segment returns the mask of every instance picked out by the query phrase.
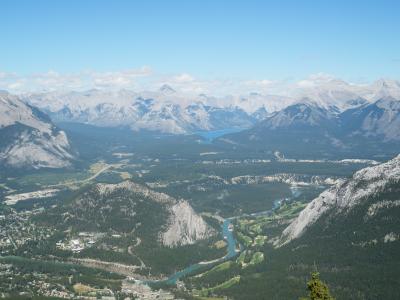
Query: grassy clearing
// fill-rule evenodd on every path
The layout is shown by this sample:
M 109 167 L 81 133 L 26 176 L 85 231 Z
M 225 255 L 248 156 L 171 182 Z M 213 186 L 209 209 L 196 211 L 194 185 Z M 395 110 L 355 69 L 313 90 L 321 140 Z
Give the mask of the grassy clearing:
M 254 240 L 254 245 L 257 246 L 262 246 L 264 245 L 266 240 L 267 240 L 267 236 L 264 236 L 261 235 L 257 236 Z
M 297 216 L 297 215 L 307 204 L 299 202 L 298 203 L 297 201 L 290 204 L 284 205 L 278 210 L 277 209 L 276 215 L 281 218 L 293 217 Z
M 196 300 L 224 300 L 227 298 L 221 297 L 204 297 L 198 296 L 200 297 L 195 297 Z
M 220 249 L 225 248 L 227 244 L 224 240 L 220 240 L 216 242 L 215 241 L 214 246 L 215 248 Z
M 239 241 L 243 242 L 243 243 L 246 247 L 250 247 L 253 243 L 253 239 L 252 241 L 251 237 L 245 235 L 239 232 L 237 232 L 237 236 L 239 240 Z
M 82 283 L 78 283 L 73 286 L 74 291 L 79 294 L 84 294 L 95 291 L 97 290 L 87 285 L 81 284 Z
M 209 272 L 217 272 L 225 270 L 230 268 L 232 264 L 232 262 L 231 261 L 227 261 L 212 268 Z
M 61 173 L 57 172 L 48 172 L 44 173 L 44 172 L 37 174 L 31 174 L 22 176 L 16 181 L 20 187 L 43 187 L 61 184 L 67 184 L 71 182 L 74 182 L 78 180 L 82 180 L 89 175 L 85 172 L 69 172 L 65 171 Z
M 211 288 L 202 289 L 202 290 L 197 292 L 198 294 L 198 296 L 205 297 L 209 295 L 209 294 L 219 290 L 227 289 L 240 282 L 240 276 L 238 275 L 222 283 Z
M 131 174 L 127 172 L 119 172 L 119 177 L 120 175 L 121 179 L 126 180 L 131 178 Z
M 251 265 L 259 264 L 260 263 L 264 261 L 264 254 L 261 252 L 255 252 L 252 257 L 249 263 Z
M 262 231 L 261 224 L 255 224 L 251 226 L 250 227 L 250 231 L 255 234 L 259 234 L 263 232 Z
M 91 165 L 89 169 L 89 173 L 94 174 L 98 173 L 100 171 L 108 166 L 108 164 L 107 164 L 102 161 L 98 161 L 100 162 L 97 162 Z
M 243 251 L 237 259 L 236 262 L 237 263 L 240 265 L 246 264 L 245 263 L 246 255 L 246 251 L 247 250 Z
M 214 267 L 210 270 L 203 273 L 198 276 L 200 277 L 207 276 L 215 273 L 223 271 L 228 269 L 232 266 L 233 262 L 229 261 L 222 263 Z
M 201 297 L 195 297 L 196 300 L 224 300 L 227 298 L 221 297 L 223 298 L 219 297 L 203 297 L 199 296 Z
M 249 266 L 251 260 L 253 256 L 252 257 L 253 251 L 251 250 L 246 250 L 242 252 L 238 258 L 237 257 L 236 263 L 240 265 L 242 269 L 243 269 Z

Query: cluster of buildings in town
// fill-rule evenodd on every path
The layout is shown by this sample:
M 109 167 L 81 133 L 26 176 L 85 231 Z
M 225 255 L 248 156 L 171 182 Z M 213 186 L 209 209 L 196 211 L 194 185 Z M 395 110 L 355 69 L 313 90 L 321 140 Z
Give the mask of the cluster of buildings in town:
M 85 249 L 93 246 L 98 238 L 98 234 L 95 233 L 81 232 L 78 235 L 72 238 L 65 241 L 61 240 L 56 243 L 56 247 L 59 249 L 64 250 L 69 250 L 75 253 L 78 253 Z
M 128 278 L 128 280 L 124 280 L 122 286 L 121 293 L 131 295 L 136 299 L 161 300 L 168 300 L 175 299 L 174 295 L 170 292 L 162 289 L 158 290 L 153 290 L 147 285 L 142 283 L 141 281 L 135 280 L 132 278 Z
M 76 295 L 62 284 L 56 282 L 52 282 L 53 277 L 51 278 L 46 274 L 38 272 L 27 272 L 13 266 L 12 264 L 0 263 L 0 298 L 10 297 L 14 297 L 16 291 L 19 296 L 29 298 L 35 295 L 39 295 L 47 297 L 68 298 L 72 298 Z
M 5 214 L 0 214 L 0 254 L 4 255 L 10 253 L 11 250 L 16 249 L 30 241 L 38 241 L 48 239 L 53 233 L 54 229 L 46 227 L 40 227 L 29 221 L 30 217 L 42 211 L 42 209 L 36 209 L 29 211 L 24 211 L 18 212 L 12 209 Z

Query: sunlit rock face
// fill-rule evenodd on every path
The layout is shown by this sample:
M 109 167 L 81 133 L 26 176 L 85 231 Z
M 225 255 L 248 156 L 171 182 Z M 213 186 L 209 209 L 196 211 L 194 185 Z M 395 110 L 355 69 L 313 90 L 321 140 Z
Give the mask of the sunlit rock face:
M 65 133 L 57 128 L 46 115 L 35 108 L 27 105 L 18 98 L 2 91 L 0 94 L 0 164 L 12 167 L 23 168 L 40 168 L 44 167 L 51 168 L 61 168 L 69 166 L 74 157 L 67 137 Z
M 168 229 L 162 235 L 162 242 L 164 245 L 171 246 L 191 244 L 195 243 L 197 240 L 201 240 L 209 237 L 214 234 L 213 230 L 209 227 L 202 217 L 195 213 L 193 209 L 187 201 L 179 201 L 170 208 L 171 215 L 169 221 Z
M 305 207 L 298 217 L 292 221 L 290 225 L 284 230 L 279 243 L 286 244 L 292 240 L 300 237 L 315 223 L 323 216 L 328 215 L 336 215 L 345 214 L 359 205 L 369 197 L 373 196 L 384 190 L 389 185 L 400 181 L 400 155 L 385 163 L 371 167 L 365 168 L 355 173 L 351 179 L 339 182 L 335 185 L 322 193 Z M 398 206 L 398 200 L 395 201 L 374 203 L 368 208 L 365 218 L 369 218 L 375 214 L 377 210 L 387 208 Z
M 202 217 L 197 214 L 186 200 L 178 200 L 164 193 L 154 191 L 147 187 L 130 181 L 125 181 L 118 184 L 98 184 L 96 187 L 98 194 L 104 196 L 108 196 L 118 190 L 125 190 L 149 199 L 160 204 L 166 212 L 167 216 L 166 222 L 163 229 L 160 229 L 159 237 L 161 244 L 172 247 L 190 244 L 193 244 L 197 241 L 205 239 L 215 234 L 214 230 L 204 221 Z

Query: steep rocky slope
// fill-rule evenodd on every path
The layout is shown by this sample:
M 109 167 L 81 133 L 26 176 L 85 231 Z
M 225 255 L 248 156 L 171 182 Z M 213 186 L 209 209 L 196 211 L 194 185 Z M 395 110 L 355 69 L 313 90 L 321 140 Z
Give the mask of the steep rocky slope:
M 352 178 L 339 182 L 321 194 L 304 208 L 297 217 L 291 220 L 284 212 L 289 206 L 284 207 L 276 212 L 275 221 L 271 219 L 264 224 L 264 235 L 268 236 L 269 241 L 261 248 L 266 260 L 258 266 L 239 271 L 240 284 L 224 290 L 223 294 L 234 299 L 248 299 L 248 295 L 252 294 L 252 299 L 296 299 L 305 292 L 305 282 L 312 272 L 318 271 L 328 285 L 335 299 L 355 300 L 376 299 L 399 299 L 400 267 L 400 155 L 385 163 L 362 169 L 354 174 Z
M 379 202 L 369 203 L 370 199 L 381 193 L 390 192 L 390 187 L 394 184 L 400 183 L 400 155 L 385 163 L 375 166 L 363 169 L 355 173 L 351 179 L 337 183 L 336 185 L 325 191 L 310 203 L 306 207 L 294 221 L 283 231 L 281 243 L 287 243 L 301 236 L 320 219 L 325 216 L 332 218 L 339 217 L 344 218 L 351 211 L 359 208 L 364 204 L 368 204 L 365 208 L 365 218 L 367 219 L 375 215 L 378 210 L 390 209 L 399 205 L 399 200 L 390 201 L 383 199 Z M 400 232 L 396 232 L 397 236 Z
M 400 101 L 397 100 L 391 97 L 386 97 L 370 104 L 365 104 L 359 108 L 347 110 L 340 115 L 341 129 L 348 135 L 362 135 L 368 137 L 382 137 L 384 141 L 400 141 Z
M 131 181 L 125 181 L 118 184 L 97 184 L 80 194 L 75 199 L 45 213 L 54 216 L 59 215 L 64 216 L 60 219 L 54 219 L 54 226 L 58 226 L 62 229 L 72 227 L 74 230 L 104 232 L 112 231 L 118 234 L 133 234 L 141 240 L 152 240 L 163 246 L 178 246 L 191 244 L 211 236 L 215 233 L 208 224 L 198 215 L 194 211 L 187 201 L 182 199 L 178 200 L 166 194 L 154 191 L 143 185 L 137 184 Z
M 304 99 L 305 103 L 298 103 L 268 115 L 265 119 L 249 129 L 222 137 L 219 141 L 227 146 L 232 143 L 252 150 L 256 149 L 264 151 L 282 151 L 296 157 L 309 158 L 328 156 L 345 158 L 349 157 L 362 158 L 370 158 L 379 154 L 384 154 L 387 158 L 397 154 L 400 141 L 400 101 L 391 97 L 385 97 L 372 103 L 366 102 L 344 111 L 339 110 L 335 107 L 325 108 L 315 102 Z
M 73 156 L 68 139 L 65 133 L 54 126 L 48 116 L 44 114 L 37 109 L 23 103 L 20 99 L 5 92 L 0 92 L 0 164 L 11 167 L 38 168 L 44 167 L 53 168 L 59 168 L 69 166 L 73 158 Z
M 212 235 L 212 231 L 208 225 L 204 221 L 201 216 L 197 215 L 187 201 L 179 201 L 170 207 L 169 211 L 170 213 L 167 230 L 161 233 L 161 239 L 163 244 L 169 246 L 192 244 L 199 240 L 207 238 Z

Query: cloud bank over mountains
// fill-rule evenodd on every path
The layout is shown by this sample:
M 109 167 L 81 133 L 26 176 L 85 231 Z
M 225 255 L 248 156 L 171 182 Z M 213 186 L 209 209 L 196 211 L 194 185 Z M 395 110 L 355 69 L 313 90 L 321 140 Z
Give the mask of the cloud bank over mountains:
M 196 77 L 188 73 L 170 74 L 159 73 L 148 66 L 143 66 L 139 68 L 114 71 L 101 71 L 85 70 L 74 73 L 62 73 L 50 70 L 46 72 L 29 74 L 20 74 L 0 71 L 0 88 L 16 94 L 37 92 L 72 91 L 81 91 L 93 89 L 117 90 L 124 89 L 133 90 L 137 92 L 144 91 L 154 91 L 164 84 L 171 86 L 178 93 L 192 96 L 201 94 L 205 94 L 214 96 L 239 95 L 255 93 L 293 97 L 309 96 L 312 89 L 337 89 L 349 91 L 359 95 L 361 90 L 365 90 L 372 83 L 355 83 L 347 82 L 325 73 L 312 74 L 307 78 L 298 80 L 294 79 L 286 79 L 276 80 L 265 78 L 258 79 L 224 78 L 207 79 Z
M 0 72 L 0 88 L 14 93 L 35 92 L 72 91 L 80 91 L 94 89 L 126 89 L 138 91 L 151 90 L 157 90 L 161 85 L 165 84 L 173 86 L 178 92 L 193 95 L 204 93 L 208 94 L 217 95 L 235 94 L 250 91 L 264 91 L 268 88 L 276 88 L 284 82 L 263 79 L 259 80 L 243 80 L 235 78 L 211 79 L 205 79 L 197 78 L 192 75 L 187 73 L 171 74 L 163 74 L 155 71 L 147 66 L 136 69 L 129 69 L 117 71 L 111 71 L 103 72 L 88 70 L 81 71 L 76 73 L 61 73 L 51 70 L 46 72 L 23 75 L 15 73 Z

